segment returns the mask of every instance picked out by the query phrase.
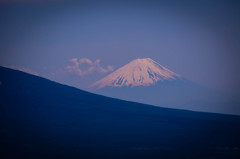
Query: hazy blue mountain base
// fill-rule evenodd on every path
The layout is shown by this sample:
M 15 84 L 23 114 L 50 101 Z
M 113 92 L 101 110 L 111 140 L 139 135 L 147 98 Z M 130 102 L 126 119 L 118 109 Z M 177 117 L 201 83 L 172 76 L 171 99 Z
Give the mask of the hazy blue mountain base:
M 213 112 L 227 114 L 233 114 L 240 115 L 240 103 L 238 99 L 226 93 L 220 92 L 205 88 L 190 81 L 185 79 L 178 78 L 175 80 L 168 80 L 161 82 L 155 83 L 154 85 L 146 86 L 130 87 L 132 86 L 126 87 L 105 87 L 101 89 L 96 90 L 92 90 L 92 92 L 110 97 L 131 101 L 154 105 L 158 106 L 162 106 L 172 108 L 184 109 L 198 111 L 209 112 Z
M 204 113 L 163 108 L 119 100 L 96 95 L 21 72 L 0 67 L 0 140 L 1 146 L 0 159 L 17 158 L 31 159 L 54 158 L 78 158 L 86 159 L 90 158 L 103 159 L 133 159 L 137 158 L 152 159 L 166 158 L 215 159 L 219 159 L 240 158 L 240 117 L 236 116 Z

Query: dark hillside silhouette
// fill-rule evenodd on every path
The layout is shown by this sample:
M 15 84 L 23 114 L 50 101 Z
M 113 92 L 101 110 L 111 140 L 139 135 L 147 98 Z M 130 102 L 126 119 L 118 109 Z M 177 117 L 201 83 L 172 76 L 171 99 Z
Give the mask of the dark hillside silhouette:
M 240 158 L 240 117 L 238 116 L 196 112 L 158 107 L 120 100 L 115 99 L 93 94 L 71 87 L 54 82 L 43 78 L 7 68 L 0 67 L 0 142 L 1 146 L 0 158 L 4 159 L 13 158 L 35 159 L 50 158 L 78 158 L 86 159 L 90 158 L 101 159 L 124 159 L 143 158 L 147 159 L 170 158 L 193 158 L 197 159 L 210 158 Z

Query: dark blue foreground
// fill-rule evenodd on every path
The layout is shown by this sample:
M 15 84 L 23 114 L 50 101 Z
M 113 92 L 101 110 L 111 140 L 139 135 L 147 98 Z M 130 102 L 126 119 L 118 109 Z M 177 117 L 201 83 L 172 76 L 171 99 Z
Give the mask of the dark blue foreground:
M 161 158 L 192 158 L 196 159 L 219 158 L 227 159 L 232 158 L 240 158 L 240 117 L 236 116 L 194 112 L 156 107 L 142 104 L 118 100 L 88 93 L 74 88 L 56 83 L 42 78 L 27 74 L 22 72 L 0 67 L 0 138 L 1 148 L 0 159 L 17 158 L 31 159 L 44 158 L 71 158 L 86 159 L 90 158 L 117 159 L 144 158 L 148 159 Z

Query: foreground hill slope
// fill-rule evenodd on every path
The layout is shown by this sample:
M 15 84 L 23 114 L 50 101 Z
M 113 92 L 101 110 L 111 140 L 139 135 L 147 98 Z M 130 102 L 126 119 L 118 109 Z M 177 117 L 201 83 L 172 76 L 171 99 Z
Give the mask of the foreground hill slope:
M 1 147 L 0 158 L 85 158 L 105 158 L 122 158 L 126 159 L 131 158 L 222 158 L 240 158 L 240 117 L 236 116 L 197 112 L 163 108 L 131 102 L 124 101 L 93 94 L 71 87 L 53 82 L 40 77 L 35 76 L 11 69 L 0 67 L 0 141 Z

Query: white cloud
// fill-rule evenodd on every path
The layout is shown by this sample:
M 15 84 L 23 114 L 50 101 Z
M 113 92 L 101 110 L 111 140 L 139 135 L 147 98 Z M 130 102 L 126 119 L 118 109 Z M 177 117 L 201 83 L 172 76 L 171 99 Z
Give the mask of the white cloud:
M 108 66 L 105 68 L 100 65 L 100 59 L 94 60 L 96 61 L 91 61 L 90 59 L 86 58 L 79 58 L 81 59 L 76 58 L 72 58 L 71 60 L 70 58 L 70 62 L 73 64 L 71 65 L 66 66 L 66 68 L 68 71 L 69 72 L 75 73 L 81 76 L 87 75 L 95 72 L 99 73 L 103 74 L 101 73 L 106 73 L 114 70 L 113 66 Z M 89 67 L 86 69 L 81 68 L 82 64 L 87 64 Z
M 90 65 L 94 64 L 93 63 L 90 59 L 86 58 L 83 58 L 79 59 L 79 61 L 80 64 L 86 63 Z

